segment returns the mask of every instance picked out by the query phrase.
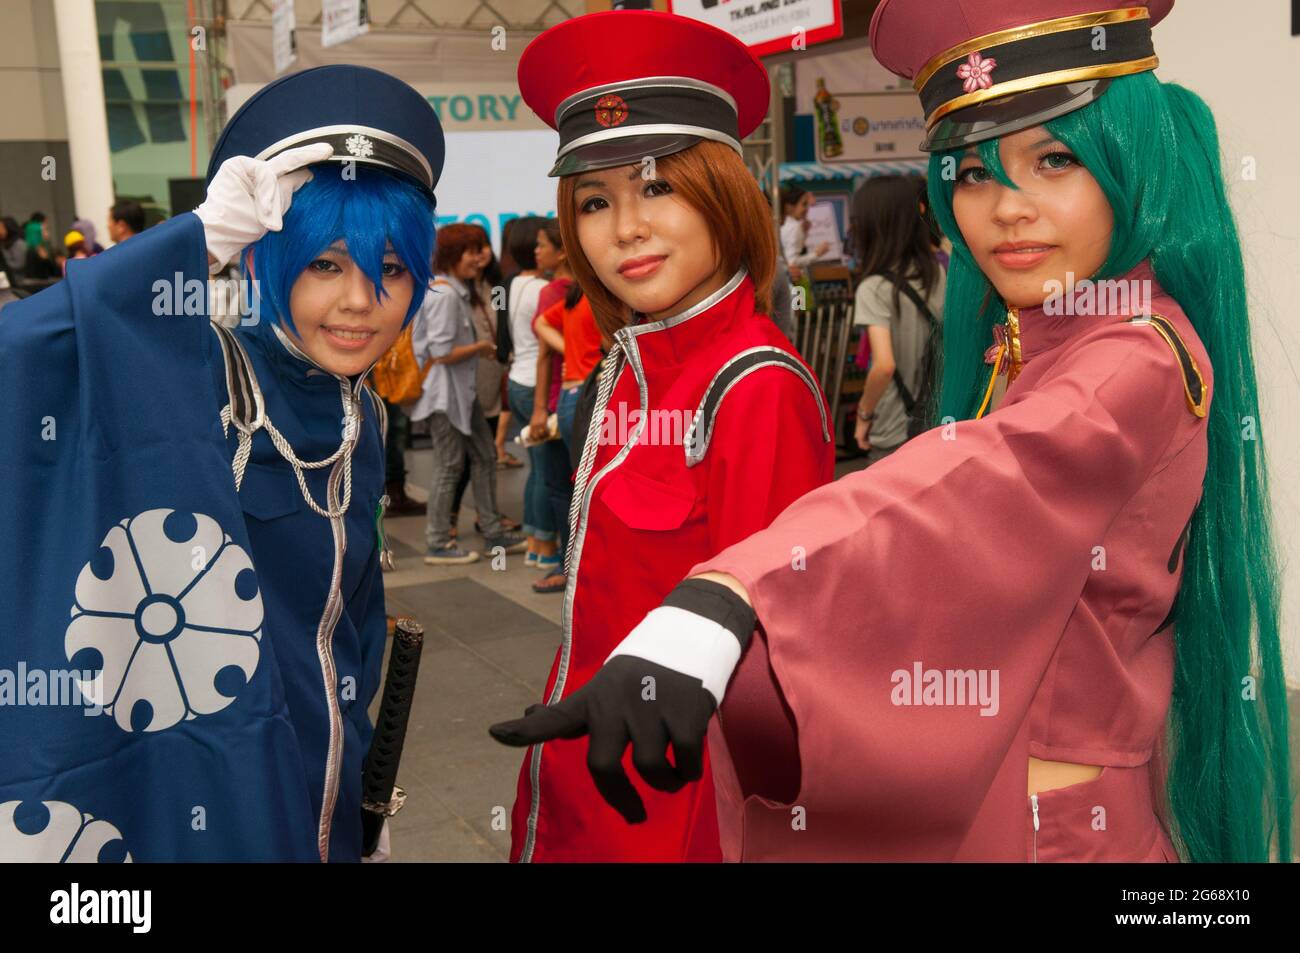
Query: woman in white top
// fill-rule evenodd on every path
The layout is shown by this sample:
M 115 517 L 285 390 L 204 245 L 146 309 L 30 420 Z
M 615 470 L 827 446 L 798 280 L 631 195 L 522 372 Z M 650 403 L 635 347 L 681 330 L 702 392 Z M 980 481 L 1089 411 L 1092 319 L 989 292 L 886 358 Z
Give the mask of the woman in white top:
M 813 194 L 796 186 L 780 188 L 783 222 L 780 231 L 780 236 L 782 248 L 792 281 L 801 281 L 805 267 L 818 260 L 830 249 L 825 241 L 812 250 L 806 249 L 806 233 L 810 224 L 807 218 L 808 211 L 813 203 Z
M 510 283 L 508 310 L 513 356 L 507 380 L 507 392 L 510 413 L 526 428 L 532 416 L 537 373 L 538 343 L 532 325 L 537 309 L 539 295 L 549 282 L 536 265 L 536 243 L 543 219 L 529 218 L 516 223 L 509 234 L 509 251 L 515 262 L 522 269 Z M 530 560 L 555 556 L 558 528 L 552 515 L 542 474 L 543 465 L 538 446 L 529 447 L 529 471 L 524 492 L 523 528 Z

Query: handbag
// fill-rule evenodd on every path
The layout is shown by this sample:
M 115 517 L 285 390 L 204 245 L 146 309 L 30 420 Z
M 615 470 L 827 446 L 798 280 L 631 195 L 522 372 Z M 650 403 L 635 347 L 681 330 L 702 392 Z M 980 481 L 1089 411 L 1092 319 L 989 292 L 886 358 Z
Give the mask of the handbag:
M 374 389 L 383 400 L 394 405 L 408 404 L 418 400 L 422 393 L 424 378 L 433 360 L 428 361 L 421 365 L 415 357 L 413 341 L 414 319 L 401 332 L 394 343 L 375 365 L 370 373 Z M 435 280 L 430 287 L 450 284 L 444 280 Z
M 428 365 L 421 367 L 415 359 L 412 334 L 412 329 L 409 325 L 401 333 L 391 348 L 381 357 L 372 370 L 372 382 L 375 390 L 386 402 L 396 405 L 411 403 L 418 399 L 422 392 L 423 377 Z

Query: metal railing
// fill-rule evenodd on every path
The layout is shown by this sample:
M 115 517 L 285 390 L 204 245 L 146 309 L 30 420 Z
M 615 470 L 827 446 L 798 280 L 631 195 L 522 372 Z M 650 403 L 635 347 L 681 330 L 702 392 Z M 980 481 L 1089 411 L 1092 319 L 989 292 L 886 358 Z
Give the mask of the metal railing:
M 821 382 L 832 417 L 832 427 L 838 444 L 843 433 L 841 421 L 846 405 L 845 388 L 849 367 L 849 348 L 853 330 L 854 297 L 852 286 L 842 281 L 814 284 L 812 310 L 795 312 L 795 346 Z

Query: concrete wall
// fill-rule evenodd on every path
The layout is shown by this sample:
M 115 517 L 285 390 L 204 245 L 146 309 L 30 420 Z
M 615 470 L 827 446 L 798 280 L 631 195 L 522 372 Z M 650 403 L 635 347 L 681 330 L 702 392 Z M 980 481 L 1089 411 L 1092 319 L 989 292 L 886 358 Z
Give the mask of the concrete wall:
M 0 4 L 0 75 L 3 79 L 3 110 L 0 114 L 0 211 L 22 222 L 35 210 L 42 210 L 52 219 L 51 236 L 57 240 L 75 218 L 64 108 L 52 3 L 47 0 L 6 0 Z M 53 181 L 42 176 L 46 156 L 53 157 Z
M 1290 0 L 1251 0 L 1248 15 L 1242 6 L 1182 1 L 1155 30 L 1156 49 L 1163 63 L 1157 73 L 1166 82 L 1177 82 L 1197 92 L 1214 110 L 1219 127 L 1229 191 L 1237 217 L 1247 269 L 1248 301 L 1243 303 L 1242 318 L 1249 312 L 1261 392 L 1262 427 L 1270 460 L 1272 488 L 1284 576 L 1283 635 L 1290 683 L 1300 686 L 1300 416 L 1300 278 L 1300 125 L 1296 124 L 1295 78 L 1300 66 L 1300 37 L 1290 36 Z

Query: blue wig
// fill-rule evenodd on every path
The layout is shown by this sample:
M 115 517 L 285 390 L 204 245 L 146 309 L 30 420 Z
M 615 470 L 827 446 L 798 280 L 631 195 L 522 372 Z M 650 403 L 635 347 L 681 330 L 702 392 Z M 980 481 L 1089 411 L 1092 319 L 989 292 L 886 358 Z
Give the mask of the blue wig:
M 289 307 L 291 287 L 308 265 L 336 240 L 343 239 L 351 258 L 374 283 L 377 302 L 387 295 L 383 287 L 383 260 L 388 243 L 413 278 L 413 294 L 403 325 L 409 322 L 421 303 L 431 277 L 431 264 L 434 247 L 434 206 L 425 193 L 403 179 L 376 168 L 356 166 L 355 177 L 343 178 L 341 166 L 329 162 L 312 165 L 313 178 L 294 193 L 281 231 L 271 231 L 244 251 L 243 272 L 248 275 L 248 252 L 253 252 L 257 281 L 254 286 L 256 299 L 272 320 L 296 333 Z

